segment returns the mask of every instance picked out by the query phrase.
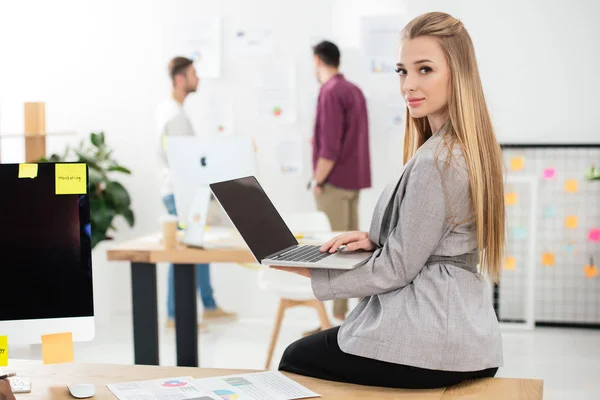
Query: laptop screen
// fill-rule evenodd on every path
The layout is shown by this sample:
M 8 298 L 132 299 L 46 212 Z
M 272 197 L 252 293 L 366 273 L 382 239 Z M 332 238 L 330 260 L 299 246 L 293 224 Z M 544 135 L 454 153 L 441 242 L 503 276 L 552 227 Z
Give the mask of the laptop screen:
M 212 184 L 210 186 L 215 196 L 249 247 L 255 257 L 259 262 L 268 256 L 289 247 L 297 245 L 297 241 L 258 182 L 253 176 Z

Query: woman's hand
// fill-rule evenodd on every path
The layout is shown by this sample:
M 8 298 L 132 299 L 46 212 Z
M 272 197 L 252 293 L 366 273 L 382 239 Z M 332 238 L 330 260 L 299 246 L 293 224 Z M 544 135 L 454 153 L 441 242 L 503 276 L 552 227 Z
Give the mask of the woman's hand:
M 326 252 L 335 253 L 341 246 L 346 245 L 346 249 L 349 251 L 357 251 L 359 250 L 372 251 L 376 249 L 376 245 L 370 240 L 367 232 L 361 232 L 355 231 L 342 234 L 332 239 L 323 245 L 320 250 L 322 252 Z
M 275 266 L 270 266 L 270 268 L 283 271 L 294 273 L 309 278 L 311 277 L 310 271 L 308 268 L 300 267 L 295 267 Z

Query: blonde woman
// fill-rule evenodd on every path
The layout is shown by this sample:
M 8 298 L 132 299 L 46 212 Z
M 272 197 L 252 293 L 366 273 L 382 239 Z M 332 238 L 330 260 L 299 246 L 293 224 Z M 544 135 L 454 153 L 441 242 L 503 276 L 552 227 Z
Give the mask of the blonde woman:
M 319 300 L 365 297 L 341 327 L 321 332 L 293 343 L 285 351 L 279 368 L 285 371 L 341 382 L 400 388 L 430 388 L 452 385 L 467 379 L 493 377 L 503 362 L 501 336 L 485 276 L 498 279 L 504 244 L 504 203 L 500 148 L 496 140 L 484 97 L 473 46 L 469 35 L 461 22 L 447 14 L 436 12 L 418 16 L 404 28 L 397 67 L 401 91 L 407 106 L 403 169 L 400 177 L 385 189 L 374 211 L 370 232 L 349 232 L 324 244 L 322 251 L 334 252 L 344 244 L 351 250 L 374 250 L 374 255 L 367 263 L 351 271 L 281 268 L 311 278 L 314 293 Z

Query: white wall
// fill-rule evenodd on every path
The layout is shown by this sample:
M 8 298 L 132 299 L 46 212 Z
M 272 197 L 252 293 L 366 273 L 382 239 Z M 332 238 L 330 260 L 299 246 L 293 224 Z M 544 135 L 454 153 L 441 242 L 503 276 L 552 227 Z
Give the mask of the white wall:
M 358 46 L 360 15 L 405 13 L 406 21 L 422 12 L 441 9 L 463 19 L 473 38 L 490 107 L 499 136 L 504 141 L 535 142 L 600 142 L 594 111 L 598 108 L 600 57 L 596 40 L 600 35 L 600 28 L 593 19 L 600 12 L 600 4 L 592 0 L 569 3 L 557 0 L 457 1 L 428 0 L 409 2 L 382 0 L 254 0 L 200 1 L 133 0 L 127 1 L 29 0 L 0 2 L 0 132 L 22 131 L 24 101 L 46 101 L 48 131 L 75 130 L 81 138 L 93 130 L 105 130 L 119 160 L 135 172 L 122 180 L 132 193 L 137 222 L 132 230 L 119 223 L 118 241 L 158 230 L 157 220 L 162 211 L 155 179 L 153 115 L 155 106 L 167 96 L 169 87 L 164 68 L 170 54 L 163 54 L 160 32 L 187 15 L 223 15 L 224 45 L 222 79 L 202 81 L 200 91 L 187 105 L 194 123 L 198 124 L 199 107 L 205 97 L 218 91 L 234 96 L 236 134 L 258 137 L 262 181 L 282 212 L 313 210 L 315 204 L 303 187 L 309 176 L 309 150 L 307 140 L 304 148 L 305 174 L 285 179 L 273 171 L 275 138 L 284 135 L 310 136 L 317 90 L 311 65 L 310 40 L 315 37 L 330 37 L 342 46 L 344 73 L 363 88 L 369 100 L 374 188 L 363 193 L 360 211 L 362 229 L 368 229 L 370 212 L 381 190 L 401 165 L 401 135 L 386 132 L 381 121 L 387 104 L 398 100 L 398 84 L 396 76 L 369 76 L 363 67 Z M 230 35 L 239 27 L 268 27 L 278 33 L 277 54 L 296 62 L 298 121 L 292 125 L 276 125 L 260 121 L 254 113 L 249 64 L 231 52 Z M 254 286 L 255 273 L 235 266 L 213 267 L 217 297 L 224 305 L 251 316 L 272 316 L 273 302 Z M 104 317 L 130 310 L 129 272 L 126 263 L 107 264 L 102 253 L 105 244 L 95 254 L 97 312 Z M 23 147 L 17 140 L 0 141 L 2 162 L 22 162 Z M 59 151 L 72 139 L 50 138 L 48 151 Z M 160 291 L 163 296 L 166 268 L 160 269 Z

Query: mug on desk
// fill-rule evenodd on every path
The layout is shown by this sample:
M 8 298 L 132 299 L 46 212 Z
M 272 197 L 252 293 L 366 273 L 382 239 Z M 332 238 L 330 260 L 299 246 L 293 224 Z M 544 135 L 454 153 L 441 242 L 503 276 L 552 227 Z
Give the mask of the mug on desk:
M 162 241 L 165 249 L 170 250 L 177 248 L 177 238 L 178 224 L 178 220 L 176 216 L 169 215 L 161 218 L 161 223 L 163 239 Z

